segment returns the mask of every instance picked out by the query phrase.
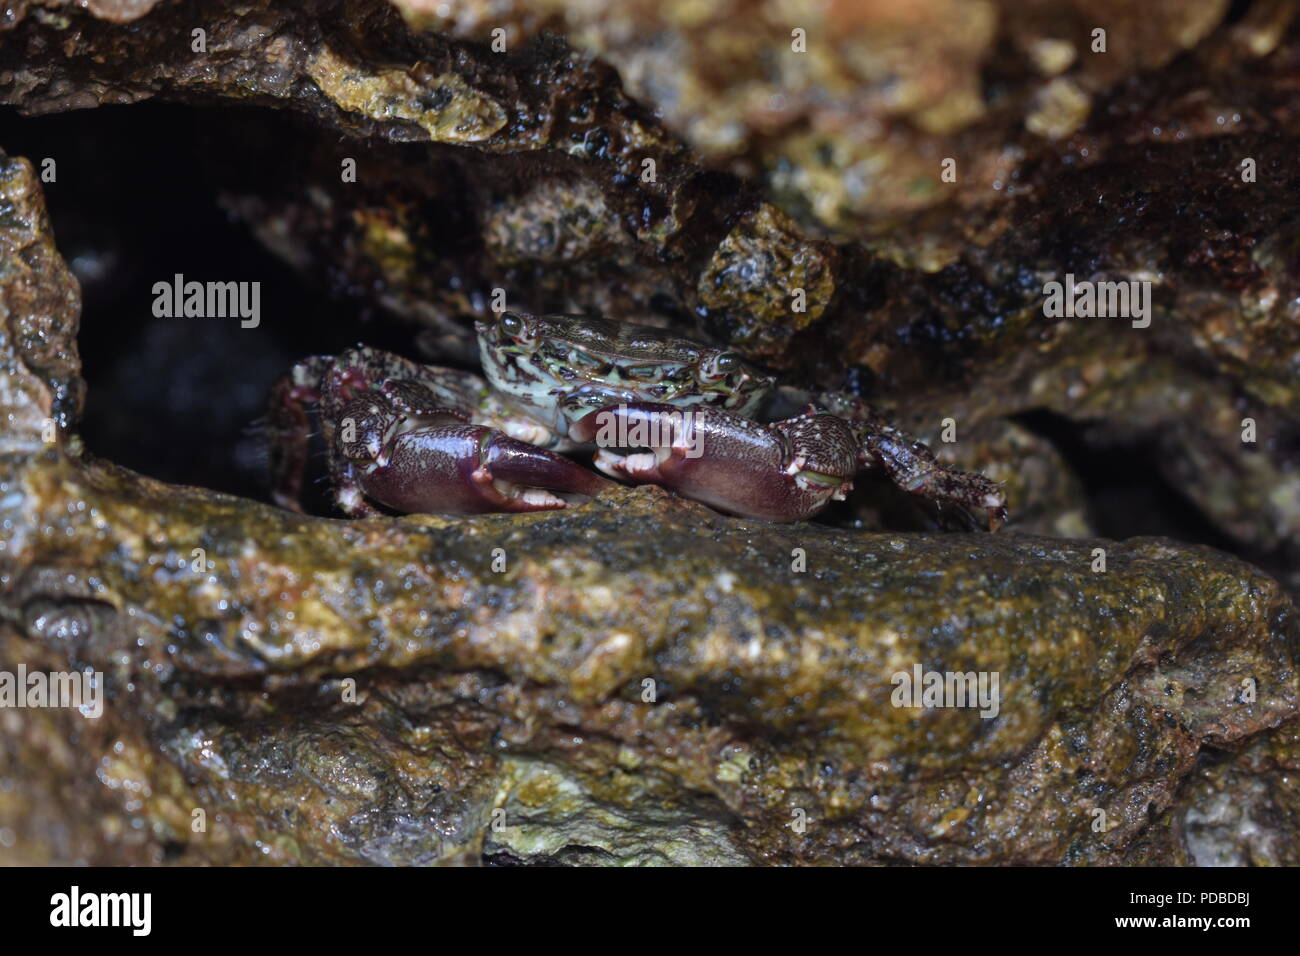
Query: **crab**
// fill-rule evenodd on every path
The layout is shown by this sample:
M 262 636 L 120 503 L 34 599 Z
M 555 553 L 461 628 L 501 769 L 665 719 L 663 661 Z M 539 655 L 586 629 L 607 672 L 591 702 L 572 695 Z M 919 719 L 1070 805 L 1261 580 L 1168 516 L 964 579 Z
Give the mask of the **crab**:
M 308 406 L 317 405 L 335 503 L 351 518 L 397 513 L 529 512 L 569 507 L 599 494 L 610 482 L 565 455 L 594 448 L 593 465 L 610 479 L 661 485 L 730 515 L 781 522 L 807 519 L 848 493 L 859 472 L 877 472 L 907 491 L 931 501 L 984 510 L 990 531 L 1002 526 L 1006 516 L 1005 496 L 995 481 L 939 463 L 927 447 L 894 428 L 869 406 L 846 396 L 812 396 L 782 387 L 730 350 L 706 346 L 652 328 L 587 317 L 506 312 L 475 324 L 485 378 L 460 370 L 423 365 L 394 354 L 360 346 L 336 357 L 315 355 L 300 362 L 274 386 L 270 404 L 272 483 L 276 503 L 301 511 L 300 494 L 310 434 Z

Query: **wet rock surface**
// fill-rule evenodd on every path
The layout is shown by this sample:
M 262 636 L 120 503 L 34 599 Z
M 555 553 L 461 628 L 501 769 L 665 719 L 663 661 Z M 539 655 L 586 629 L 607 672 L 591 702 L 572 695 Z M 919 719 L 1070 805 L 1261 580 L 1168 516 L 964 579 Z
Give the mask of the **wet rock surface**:
M 414 347 L 443 362 L 469 360 L 467 321 L 504 287 L 513 306 L 597 311 L 729 343 L 804 384 L 849 388 L 888 408 L 933 442 L 943 420 L 956 421 L 961 440 L 935 449 L 1005 482 L 1019 524 L 994 537 L 868 530 L 815 523 L 774 527 L 720 516 L 656 489 L 619 489 L 577 510 L 541 516 L 345 522 L 285 513 L 243 497 L 160 483 L 86 452 L 78 427 L 86 400 L 76 342 L 81 299 L 55 246 L 32 162 L 6 157 L 0 170 L 0 666 L 104 673 L 104 716 L 87 720 L 73 710 L 0 708 L 0 857 L 33 863 L 1294 863 L 1299 440 L 1289 81 L 1298 44 L 1283 5 L 1170 4 L 1014 17 L 997 4 L 831 5 L 808 42 L 836 35 L 835 54 L 758 57 L 745 70 L 695 69 L 732 62 L 713 23 L 674 21 L 673 6 L 635 5 L 605 15 L 546 3 L 512 5 L 494 21 L 472 4 L 451 20 L 423 4 L 19 4 L 0 28 L 0 100 L 31 115 L 159 98 L 206 110 L 251 107 L 219 132 L 222 202 L 276 255 L 365 308 L 406 321 Z M 1152 469 L 1238 554 L 1131 533 L 1133 504 L 1110 507 L 1089 488 L 1089 457 L 1142 448 L 1129 468 Z M 1070 271 L 1082 278 L 1154 278 L 1152 326 L 1114 319 L 1050 319 L 1042 315 L 1042 283 Z M 998 710 L 894 707 L 893 676 L 921 671 L 998 673 Z M 744 9 L 745 42 L 789 50 L 790 27 L 765 4 Z M 1115 55 L 1088 56 L 1090 24 L 1100 16 Z M 939 180 L 939 159 L 959 155 L 956 184 Z M 884 521 L 869 499 L 854 513 L 866 529 Z M 206 29 L 207 53 L 187 52 L 196 26 Z M 340 163 L 360 163 L 356 183 L 340 183 Z M 505 27 L 508 52 L 490 49 L 492 28 Z
M 195 491 L 168 490 L 108 466 L 49 460 L 18 472 L 7 486 L 30 524 L 12 526 L 7 604 L 25 612 L 8 661 L 55 656 L 106 673 L 107 715 L 83 733 L 103 734 L 96 775 L 121 801 L 126 833 L 97 847 L 94 860 L 129 851 L 181 859 L 404 863 L 468 859 L 715 862 L 1123 862 L 1178 810 L 1179 785 L 1211 751 L 1230 749 L 1296 713 L 1295 616 L 1276 583 L 1226 555 L 1158 540 L 1069 542 L 1021 535 L 889 535 L 735 522 L 657 491 L 620 490 L 581 509 L 535 517 L 347 522 L 304 518 Z M 894 676 L 913 669 L 999 673 L 997 715 L 893 706 Z M 17 764 L 5 772 L 33 802 L 45 782 Z M 187 827 L 194 807 L 213 821 L 202 837 Z M 1107 572 L 1092 571 L 1096 546 L 1107 549 Z M 193 548 L 203 547 L 209 568 L 194 570 Z M 649 544 L 629 529 L 654 527 Z M 790 569 L 799 548 L 808 571 Z

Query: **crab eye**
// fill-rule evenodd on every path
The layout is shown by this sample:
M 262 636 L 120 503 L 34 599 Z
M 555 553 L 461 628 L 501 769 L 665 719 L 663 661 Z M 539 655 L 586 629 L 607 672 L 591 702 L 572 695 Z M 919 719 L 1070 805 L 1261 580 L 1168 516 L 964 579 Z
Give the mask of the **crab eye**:
M 719 352 L 706 360 L 700 367 L 700 376 L 702 381 L 709 382 L 715 382 L 724 379 L 741 368 L 741 361 L 735 353 L 729 352 Z
M 513 338 L 520 338 L 524 336 L 525 330 L 525 325 L 521 317 L 513 313 L 508 312 L 503 314 L 500 320 L 500 327 L 505 334 Z

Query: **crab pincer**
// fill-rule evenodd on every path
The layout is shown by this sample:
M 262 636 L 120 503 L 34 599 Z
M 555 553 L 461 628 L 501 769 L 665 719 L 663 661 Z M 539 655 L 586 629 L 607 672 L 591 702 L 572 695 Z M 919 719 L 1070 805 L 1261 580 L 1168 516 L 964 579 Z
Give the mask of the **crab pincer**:
M 595 467 L 614 477 L 634 482 L 661 484 L 732 515 L 776 521 L 802 520 L 819 511 L 829 500 L 845 497 L 858 466 L 857 445 L 853 432 L 842 420 L 827 414 L 807 415 L 766 425 L 707 406 L 683 408 L 658 403 L 636 402 L 603 408 L 576 422 L 569 432 L 573 440 L 597 444 Z M 615 449 L 648 449 L 619 455 Z
M 596 496 L 611 483 L 563 456 L 511 438 L 490 427 L 470 423 L 413 429 L 394 437 L 382 457 L 366 470 L 361 482 L 369 498 L 401 512 L 444 513 L 523 512 L 566 508 L 565 495 Z

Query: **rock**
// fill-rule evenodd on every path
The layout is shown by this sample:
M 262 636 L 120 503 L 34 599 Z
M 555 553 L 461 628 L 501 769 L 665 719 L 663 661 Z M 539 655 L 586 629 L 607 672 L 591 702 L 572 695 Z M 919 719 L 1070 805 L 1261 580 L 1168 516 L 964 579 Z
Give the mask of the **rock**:
M 1296 721 L 1292 721 L 1256 739 L 1238 754 L 1208 755 L 1187 786 L 1187 796 L 1176 817 L 1176 824 L 1196 862 L 1201 865 L 1230 866 L 1295 866 L 1298 858 L 1296 842 L 1288 836 L 1300 820 L 1296 776 L 1300 755 Z
M 7 607 L 27 609 L 30 647 L 106 673 L 109 723 L 137 730 L 112 777 L 139 781 L 162 802 L 133 798 L 120 808 L 180 860 L 217 858 L 417 863 L 479 855 L 570 859 L 579 847 L 599 846 L 608 860 L 819 862 L 1119 862 L 1176 808 L 1180 784 L 1206 749 L 1234 747 L 1298 712 L 1293 608 L 1274 582 L 1225 555 L 1157 540 L 1067 542 L 1019 535 L 873 535 L 800 525 L 776 528 L 726 519 L 657 490 L 620 490 L 581 509 L 524 518 L 374 520 L 349 523 L 309 519 L 195 490 L 166 489 L 100 464 L 42 459 L 13 475 Z M 916 669 L 998 674 L 996 717 L 972 709 L 918 710 L 893 706 L 896 675 Z M 96 628 L 34 628 L 33 613 L 75 602 L 105 609 Z M 205 808 L 212 835 L 196 839 L 183 825 L 190 808 Z M 506 810 L 504 836 L 489 829 L 497 809 Z M 1106 572 L 1094 572 L 1094 547 L 1106 549 Z M 806 554 L 807 572 L 791 572 L 796 548 Z M 196 547 L 209 566 L 194 570 Z
M 735 521 L 656 489 L 617 489 L 584 507 L 549 515 L 332 521 L 136 475 L 82 448 L 77 286 L 55 248 L 31 163 L 0 161 L 0 671 L 92 669 L 105 675 L 106 713 L 95 721 L 68 710 L 0 708 L 0 859 L 44 863 L 1131 863 L 1288 862 L 1294 839 L 1291 738 L 1297 715 L 1296 611 L 1276 579 L 1229 553 L 1164 538 L 1089 538 L 1103 518 L 1081 479 L 1088 455 L 1125 440 L 1158 451 L 1167 478 L 1232 545 L 1294 584 L 1297 554 L 1293 212 L 1284 205 L 1292 125 L 1277 100 L 1296 41 L 1253 14 L 1220 28 L 1224 3 L 1176 5 L 1110 32 L 1115 57 L 1085 57 L 1085 16 L 1009 24 L 998 4 L 965 5 L 930 36 L 922 18 L 882 32 L 875 8 L 842 25 L 836 51 L 768 124 L 771 90 L 740 75 L 712 101 L 694 75 L 665 76 L 687 33 L 615 30 L 623 11 L 565 20 L 567 41 L 534 35 L 557 23 L 559 5 L 511 5 L 505 57 L 478 41 L 487 22 L 473 5 L 444 23 L 424 4 L 350 3 L 214 5 L 204 57 L 175 55 L 194 27 L 171 7 L 140 3 L 16 11 L 0 36 L 0 99 L 32 114 L 161 97 L 203 108 L 238 103 L 265 111 L 279 155 L 260 153 L 257 120 L 222 159 L 260 174 L 225 197 L 274 250 L 310 274 L 342 276 L 378 306 L 422 325 L 454 357 L 495 287 L 534 309 L 590 309 L 711 334 L 809 384 L 855 389 L 897 412 L 948 459 L 1007 481 L 1021 532 L 947 536 Z M 1085 276 L 1155 276 L 1151 328 L 1042 315 L 1042 283 L 1069 270 Z M 997 706 L 918 709 L 894 704 L 914 671 L 997 676 Z M 979 160 L 951 196 L 900 186 L 961 143 Z M 761 4 L 745 31 L 786 41 L 787 27 Z M 1006 107 L 992 110 L 979 91 L 1001 69 Z M 1268 189 L 1241 181 L 1242 150 L 1256 158 Z M 362 156 L 367 174 L 340 189 L 340 161 Z M 711 22 L 688 34 L 705 51 L 724 39 Z M 868 190 L 844 174 L 866 162 L 881 171 Z M 1024 62 L 990 63 L 999 35 Z M 1029 420 L 1049 412 L 1079 447 Z M 808 312 L 784 311 L 796 286 L 808 293 Z M 664 107 L 663 122 L 621 86 Z M 934 440 L 948 418 L 962 440 Z M 664 14 L 636 6 L 643 27 Z M 1263 437 L 1243 444 L 1245 417 Z M 912 230 L 890 218 L 921 213 Z
M 549 29 L 616 66 L 633 96 L 659 106 L 669 127 L 710 160 L 759 170 L 776 195 L 823 225 L 847 234 L 930 207 L 990 203 L 990 186 L 1008 173 L 1014 154 L 1041 150 L 1037 137 L 1062 138 L 1079 127 L 1092 111 L 1094 96 L 1143 71 L 1156 71 L 1212 33 L 1229 11 L 1226 0 L 1140 4 L 1115 0 L 1083 6 L 1073 3 L 1027 5 L 1010 0 L 916 0 L 907 4 L 867 3 L 794 6 L 774 0 L 725 0 L 702 8 L 688 3 L 638 2 L 601 7 L 554 0 L 445 4 L 433 0 L 397 0 L 405 18 L 417 28 L 487 44 L 497 29 L 511 50 Z M 1273 51 L 1292 14 L 1255 9 L 1237 32 L 1236 41 L 1250 60 Z M 952 185 L 941 180 L 939 159 L 958 156 L 963 172 Z

